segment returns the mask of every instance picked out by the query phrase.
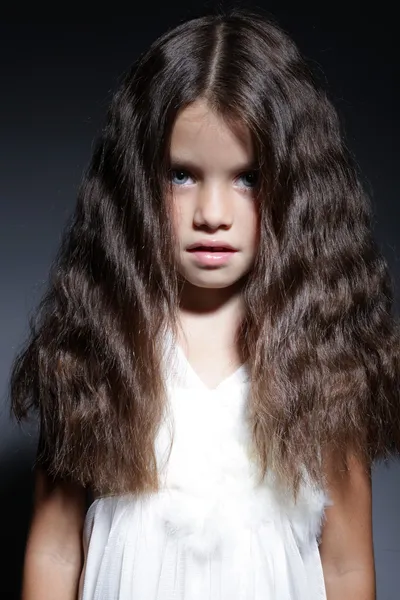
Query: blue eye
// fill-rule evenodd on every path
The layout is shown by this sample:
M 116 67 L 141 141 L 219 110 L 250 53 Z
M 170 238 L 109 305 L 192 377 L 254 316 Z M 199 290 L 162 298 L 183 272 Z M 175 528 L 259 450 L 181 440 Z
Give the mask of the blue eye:
M 181 169 L 172 169 L 170 170 L 171 178 L 173 174 L 184 175 L 183 180 L 187 174 L 185 170 Z M 182 181 L 182 179 L 179 179 L 179 181 L 172 181 L 173 184 L 178 185 L 185 183 L 185 181 Z
M 169 170 L 173 186 L 174 185 L 186 185 L 188 176 L 190 179 L 190 176 L 186 170 L 182 168 L 174 168 Z M 248 184 L 243 186 L 248 189 L 252 189 L 256 186 L 258 179 L 258 172 L 253 170 L 254 171 L 248 171 L 241 174 L 238 179 L 247 179 Z
M 255 171 L 251 171 L 244 173 L 239 177 L 241 178 L 245 178 L 249 176 L 250 176 L 250 186 L 245 186 L 252 188 L 253 186 L 254 188 L 257 183 L 258 179 L 258 173 Z

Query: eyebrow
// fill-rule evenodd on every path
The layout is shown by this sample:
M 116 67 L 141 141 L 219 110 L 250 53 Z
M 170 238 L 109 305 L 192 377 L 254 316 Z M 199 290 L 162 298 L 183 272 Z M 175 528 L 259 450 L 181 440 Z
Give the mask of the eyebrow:
M 176 156 L 171 156 L 169 161 L 171 167 L 180 167 L 194 172 L 202 170 L 191 160 L 186 158 Z M 257 159 L 256 159 L 242 163 L 231 169 L 230 168 L 230 173 L 234 174 L 240 172 L 255 170 L 259 169 L 259 165 Z

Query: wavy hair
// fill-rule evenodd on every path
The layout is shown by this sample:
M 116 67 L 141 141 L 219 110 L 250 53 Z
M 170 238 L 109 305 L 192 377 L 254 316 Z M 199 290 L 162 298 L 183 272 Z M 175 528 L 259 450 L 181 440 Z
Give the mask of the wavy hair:
M 179 279 L 174 258 L 174 237 L 166 205 L 171 131 L 179 111 L 200 98 L 229 123 L 242 123 L 251 133 L 259 163 L 257 194 L 260 217 L 260 242 L 255 264 L 243 288 L 246 311 L 236 340 L 251 369 L 248 417 L 255 458 L 262 478 L 271 467 L 296 494 L 304 467 L 314 483 L 324 484 L 321 454 L 329 447 L 345 461 L 349 447 L 369 466 L 377 459 L 400 451 L 399 350 L 399 327 L 392 313 L 392 285 L 386 262 L 372 237 L 370 201 L 362 188 L 353 159 L 344 144 L 337 113 L 289 36 L 261 13 L 237 8 L 187 20 L 162 35 L 136 60 L 113 97 L 107 119 L 82 182 L 75 209 L 51 269 L 49 286 L 31 323 L 29 338 L 15 359 L 11 376 L 12 411 L 19 421 L 35 410 L 40 416 L 41 438 L 37 459 L 53 475 L 68 477 L 106 493 L 157 491 L 159 484 L 154 440 L 164 413 L 166 393 L 161 366 L 161 340 L 167 328 L 175 332 L 179 305 Z

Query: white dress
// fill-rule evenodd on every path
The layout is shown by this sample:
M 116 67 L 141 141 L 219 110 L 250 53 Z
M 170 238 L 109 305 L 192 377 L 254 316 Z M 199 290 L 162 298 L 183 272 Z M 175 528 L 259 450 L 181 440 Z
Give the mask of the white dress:
M 245 415 L 248 380 L 246 366 L 242 366 L 212 390 L 203 383 L 188 362 L 181 348 L 176 347 L 175 360 L 169 363 L 167 380 L 170 411 L 158 434 L 156 448 L 163 485 L 160 493 L 146 496 L 125 495 L 114 497 L 99 497 L 90 505 L 86 516 L 83 537 L 85 561 L 80 583 L 79 600 L 327 600 L 318 545 L 325 507 L 331 503 L 324 491 L 304 486 L 296 505 L 283 492 L 279 493 L 273 483 L 273 477 L 270 473 L 261 485 L 256 485 L 256 471 L 247 452 L 249 433 L 245 425 Z M 174 433 L 172 450 L 168 459 L 171 425 Z

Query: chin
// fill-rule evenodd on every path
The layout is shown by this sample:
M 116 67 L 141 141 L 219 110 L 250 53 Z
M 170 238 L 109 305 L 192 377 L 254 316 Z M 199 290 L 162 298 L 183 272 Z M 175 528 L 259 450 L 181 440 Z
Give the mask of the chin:
M 183 275 L 186 281 L 193 286 L 200 288 L 207 289 L 220 289 L 227 288 L 237 283 L 241 279 L 243 275 L 239 275 L 236 277 L 224 277 L 222 273 L 206 272 L 203 277 L 197 277 L 191 276 L 186 273 Z

